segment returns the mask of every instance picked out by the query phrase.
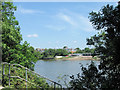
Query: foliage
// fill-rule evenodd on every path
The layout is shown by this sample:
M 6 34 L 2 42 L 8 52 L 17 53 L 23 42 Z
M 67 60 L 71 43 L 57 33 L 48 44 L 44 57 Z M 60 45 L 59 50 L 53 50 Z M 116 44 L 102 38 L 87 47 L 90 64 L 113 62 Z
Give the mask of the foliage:
M 38 54 L 41 58 L 40 59 L 53 58 L 56 56 L 65 56 L 69 54 L 71 54 L 71 52 L 69 52 L 66 50 L 67 46 L 64 46 L 63 49 L 50 49 L 52 48 L 48 49 L 44 49 L 46 50 L 42 53 L 38 52 L 40 53 Z M 76 52 L 74 53 L 94 53 L 94 51 L 95 49 L 86 48 L 82 50 L 80 48 L 76 48 Z
M 73 75 L 69 77 L 73 80 L 70 81 L 71 88 L 77 90 L 84 90 L 82 89 L 87 90 L 88 90 L 88 88 L 92 90 L 96 90 L 95 89 L 100 87 L 99 84 L 99 83 L 102 78 L 99 73 L 98 70 L 94 64 L 94 62 L 90 62 L 92 63 L 88 66 L 88 68 L 81 66 L 82 68 L 82 74 L 81 76 L 79 72 L 77 75 L 77 77 L 76 79 L 74 75 Z
M 26 41 L 22 44 L 21 45 L 22 39 L 22 35 L 20 33 L 20 29 L 19 24 L 14 15 L 14 11 L 17 9 L 13 4 L 12 2 L 2 2 L 2 7 L 1 11 L 2 15 L 2 54 L 3 52 L 2 57 L 2 61 L 4 62 L 13 63 L 17 63 L 29 68 L 33 70 L 34 64 L 37 60 L 38 59 L 36 55 L 38 55 L 35 52 L 33 47 L 29 45 Z
M 98 89 L 109 88 L 117 90 L 120 88 L 120 76 L 119 78 L 120 72 L 120 42 L 119 44 L 120 38 L 120 3 L 119 1 L 119 5 L 115 7 L 109 5 L 109 4 L 103 7 L 98 13 L 94 12 L 91 12 L 89 17 L 95 29 L 99 31 L 97 35 L 95 35 L 89 39 L 87 39 L 88 43 L 86 44 L 90 45 L 94 45 L 96 47 L 95 52 L 100 54 L 100 58 L 101 58 L 100 64 L 98 68 L 99 68 L 97 71 L 97 69 L 95 66 L 93 69 L 93 65 L 88 68 L 89 69 L 84 68 L 83 71 L 83 75 L 85 76 L 79 77 L 79 75 L 77 79 L 73 78 L 73 79 L 71 82 L 71 88 L 90 89 L 94 90 Z M 98 70 L 101 70 L 101 72 L 99 72 L 98 74 Z M 90 81 L 87 83 L 85 82 Z
M 68 52 L 66 50 L 62 49 L 57 49 L 55 55 L 56 56 L 64 56 L 68 55 Z
M 39 87 L 46 88 L 50 88 L 50 86 L 49 86 L 47 82 L 46 84 L 46 80 L 42 78 L 37 76 L 37 75 L 32 73 L 31 71 L 27 71 L 27 79 L 28 83 L 27 84 L 27 88 L 38 88 L 39 90 Z M 26 72 L 25 68 L 23 68 L 16 66 L 13 67 L 12 65 L 10 71 L 11 69 L 11 71 L 10 75 L 13 76 L 19 76 L 24 79 L 26 79 L 26 78 L 25 75 L 26 77 Z M 13 88 L 19 89 L 22 88 L 26 88 L 26 81 L 22 80 L 18 78 L 11 78 L 10 81 L 10 87 Z M 4 76 L 4 80 L 3 85 L 4 87 L 8 86 L 9 81 L 9 77 L 8 76 Z M 5 65 L 5 74 L 8 75 L 9 71 L 8 72 L 9 68 L 8 70 L 8 65 Z M 30 82 L 32 83 L 29 83 Z
M 76 48 L 76 53 L 83 53 L 83 52 L 80 48 Z
M 94 53 L 94 49 L 95 51 L 94 47 L 93 49 L 87 48 L 85 48 L 81 50 L 80 48 L 76 48 L 77 52 L 76 50 L 76 53 Z
M 37 59 L 39 60 L 43 57 L 42 53 L 36 50 L 34 51 L 35 57 L 39 58 Z
M 56 78 L 60 79 L 58 81 L 58 83 L 62 83 L 64 89 L 66 87 L 68 90 L 69 86 L 69 75 L 60 75 Z
M 13 4 L 12 2 L 2 2 L 2 9 L 1 7 L 0 11 L 2 14 L 2 54 L 3 52 L 2 57 L 2 61 L 5 62 L 11 63 L 18 64 L 22 65 L 32 70 L 34 70 L 34 64 L 38 59 L 41 56 L 37 54 L 39 53 L 35 51 L 33 47 L 28 44 L 27 41 L 23 42 L 22 41 L 22 35 L 20 33 L 20 29 L 19 24 L 14 15 L 14 11 L 17 9 Z M 43 84 L 47 85 L 45 80 L 41 79 L 43 78 L 38 78 L 37 76 L 32 74 L 33 73 L 28 73 L 29 78 L 28 78 L 31 82 L 33 79 L 33 82 L 39 84 L 37 85 L 43 86 Z M 22 88 L 20 87 L 24 88 L 25 86 L 25 82 L 22 81 L 18 79 L 14 78 L 11 79 L 12 83 L 11 81 L 11 86 L 15 88 Z M 12 70 L 11 74 L 20 76 L 24 78 L 25 76 L 25 71 L 21 69 L 20 69 L 17 71 L 16 71 L 12 69 Z M 6 86 L 8 85 L 8 76 L 5 76 L 3 84 Z M 36 87 L 33 85 L 27 85 L 30 87 Z M 6 67 L 6 70 L 8 70 L 8 67 Z M 8 73 L 8 71 L 5 72 Z M 20 43 L 22 42 L 23 44 Z
M 63 49 L 67 49 L 69 47 L 65 46 L 64 45 Z
M 68 55 L 68 52 L 64 49 L 45 49 L 45 50 L 42 54 L 42 59 L 49 58 L 54 58 L 56 56 L 63 56 Z
M 45 49 L 45 51 L 41 53 L 39 51 L 38 53 L 40 54 L 36 54 L 40 57 L 38 58 L 41 59 L 51 58 L 51 59 L 55 57 L 56 56 L 65 56 L 69 54 L 70 54 L 72 53 L 66 50 L 67 48 L 67 46 L 64 46 L 63 49 L 50 49 L 52 48 L 48 49 Z M 80 48 L 76 48 L 76 52 L 74 53 L 94 53 L 94 49 L 86 48 L 82 50 Z
M 43 57 L 42 56 L 43 60 L 45 58 L 49 58 L 47 57 L 51 58 L 49 57 L 53 58 L 55 55 L 55 50 L 53 49 L 44 49 L 46 50 L 42 53 Z

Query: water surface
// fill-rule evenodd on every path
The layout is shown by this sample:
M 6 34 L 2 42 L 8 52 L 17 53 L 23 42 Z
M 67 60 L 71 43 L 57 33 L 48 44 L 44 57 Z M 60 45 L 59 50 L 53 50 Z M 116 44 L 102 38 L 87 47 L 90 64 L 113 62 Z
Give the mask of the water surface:
M 87 67 L 91 62 L 91 60 L 72 60 L 74 61 L 70 60 L 51 60 L 47 61 L 43 60 L 40 60 L 36 62 L 35 67 L 34 69 L 36 70 L 34 71 L 41 75 L 46 77 L 57 82 L 61 79 L 58 79 L 58 76 L 62 77 L 64 75 L 70 75 L 68 76 L 72 75 L 75 75 L 82 72 L 81 70 L 80 63 L 83 64 L 84 67 Z M 98 65 L 99 63 L 99 61 L 92 61 L 96 64 L 94 65 Z

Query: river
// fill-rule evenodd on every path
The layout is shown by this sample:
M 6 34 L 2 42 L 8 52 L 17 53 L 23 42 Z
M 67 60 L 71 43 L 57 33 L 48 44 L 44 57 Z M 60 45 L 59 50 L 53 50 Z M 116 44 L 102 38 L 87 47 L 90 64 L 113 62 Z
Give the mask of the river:
M 63 81 L 57 77 L 59 76 L 61 77 L 65 75 L 70 75 L 68 76 L 73 75 L 77 75 L 77 74 L 82 72 L 81 70 L 80 63 L 83 64 L 84 67 L 87 67 L 91 62 L 91 60 L 46 60 L 48 61 L 44 60 L 40 60 L 36 62 L 34 70 L 36 71 L 34 72 L 38 72 L 37 73 L 50 79 L 57 82 L 60 80 L 59 84 L 60 83 L 63 84 Z M 99 61 L 92 61 L 96 64 L 94 65 L 99 65 Z M 65 81 L 69 81 L 70 79 L 69 77 L 65 78 L 68 79 Z

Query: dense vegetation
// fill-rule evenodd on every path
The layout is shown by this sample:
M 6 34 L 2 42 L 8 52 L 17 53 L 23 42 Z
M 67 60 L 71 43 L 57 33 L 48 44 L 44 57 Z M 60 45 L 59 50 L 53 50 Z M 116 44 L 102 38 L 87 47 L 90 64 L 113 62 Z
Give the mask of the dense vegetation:
M 98 67 L 98 69 L 92 62 L 91 65 L 87 67 L 89 68 L 82 67 L 83 72 L 81 76 L 78 74 L 76 79 L 74 76 L 71 76 L 71 80 L 72 79 L 70 83 L 71 84 L 71 88 L 77 90 L 92 90 L 110 88 L 110 89 L 119 90 L 120 88 L 120 76 L 119 78 L 120 72 L 120 36 L 120 1 L 118 5 L 119 6 L 114 7 L 113 5 L 110 6 L 109 4 L 103 7 L 102 8 L 98 13 L 96 12 L 91 12 L 89 17 L 95 29 L 98 30 L 99 33 L 98 34 L 93 36 L 89 39 L 87 39 L 88 43 L 86 44 L 90 45 L 94 45 L 96 47 L 95 52 L 101 54 L 101 59 L 100 64 Z
M 42 59 L 49 58 L 54 58 L 56 56 L 64 56 L 68 55 L 68 52 L 66 50 L 62 49 L 45 49 L 45 50 L 42 54 L 41 52 L 41 57 Z
M 37 57 L 37 53 L 35 52 L 34 48 L 27 43 L 27 41 L 23 42 L 23 44 L 21 44 L 22 40 L 22 35 L 20 33 L 20 29 L 19 24 L 14 15 L 14 12 L 17 8 L 12 4 L 14 3 L 8 2 L 2 2 L 2 7 L 0 11 L 2 14 L 2 54 L 3 52 L 2 56 L 2 60 L 3 62 L 14 63 L 20 64 L 33 70 L 34 64 L 38 59 Z
M 14 15 L 14 11 L 17 9 L 13 4 L 12 2 L 0 2 L 0 3 L 2 6 L 0 9 L 0 13 L 2 13 L 1 24 L 2 22 L 2 31 L 1 30 L 0 32 L 2 32 L 2 61 L 4 62 L 11 63 L 11 64 L 14 63 L 22 65 L 32 70 L 34 70 L 34 63 L 38 60 L 39 54 L 39 52 L 35 51 L 33 47 L 28 44 L 27 41 L 23 42 L 22 39 L 22 35 L 20 33 L 20 29 L 19 24 Z M 38 78 L 37 76 L 33 75 L 30 73 L 28 73 L 28 77 L 31 82 L 36 83 L 40 86 L 43 84 L 47 85 L 48 86 L 45 81 L 45 80 L 41 79 L 43 78 Z M 12 79 L 11 80 L 11 86 L 15 88 L 22 88 L 20 87 L 24 88 L 25 86 L 25 82 L 24 82 L 19 79 L 14 78 Z M 12 72 L 10 73 L 15 76 L 16 75 L 18 75 L 22 77 L 23 78 L 25 78 L 25 70 L 21 69 L 17 67 L 18 70 L 16 71 L 11 68 Z M 8 84 L 8 76 L 5 76 L 4 80 L 2 80 L 2 85 L 7 86 Z M 8 67 L 5 67 L 6 73 L 7 75 L 8 71 Z M 33 85 L 27 85 L 30 87 L 36 87 Z M 20 43 L 22 42 L 23 44 Z
M 36 74 L 34 74 L 30 71 L 27 71 L 27 88 L 31 88 L 32 89 L 37 88 L 35 89 L 40 89 L 40 87 L 43 88 L 52 88 L 50 85 L 49 86 L 47 82 L 46 84 L 46 80 L 44 78 L 40 77 Z M 11 78 L 10 81 L 10 87 L 8 88 L 13 88 L 11 89 L 15 88 L 18 89 L 22 88 L 26 88 L 26 81 L 18 78 Z M 14 66 L 11 66 L 11 76 L 19 76 L 24 79 L 26 78 L 26 72 L 25 68 L 20 67 L 16 66 L 12 67 Z M 9 86 L 8 82 L 9 84 L 8 76 L 4 76 L 4 78 L 2 79 L 4 79 L 2 83 L 4 87 L 7 87 Z M 7 69 L 9 65 L 5 65 L 5 74 L 7 75 L 9 73 L 9 69 Z
M 85 48 L 81 50 L 80 48 L 76 48 L 76 53 L 94 53 L 94 50 L 96 49 Z
M 71 52 L 67 50 L 65 50 L 67 49 L 63 47 L 63 49 L 46 49 L 42 52 L 38 51 L 37 52 L 38 55 L 37 55 L 39 59 L 51 59 L 55 57 L 56 56 L 65 56 L 70 54 L 73 52 Z M 77 51 L 73 53 L 95 53 L 94 52 L 95 49 L 86 48 L 81 50 L 80 48 L 76 48 L 75 50 Z M 67 47 L 67 46 L 66 45 L 66 47 Z

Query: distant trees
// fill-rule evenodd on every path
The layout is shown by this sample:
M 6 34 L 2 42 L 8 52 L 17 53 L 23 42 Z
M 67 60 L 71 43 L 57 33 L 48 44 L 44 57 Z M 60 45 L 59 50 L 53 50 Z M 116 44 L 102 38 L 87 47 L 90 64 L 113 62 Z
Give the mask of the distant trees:
M 54 58 L 56 56 L 65 56 L 69 54 L 71 54 L 70 50 L 66 50 L 69 49 L 67 46 L 64 46 L 63 49 L 53 49 L 49 48 L 51 49 L 46 49 L 42 52 L 39 52 L 38 50 L 39 55 L 38 53 L 39 57 L 39 59 L 52 58 Z M 76 48 L 76 52 L 74 53 L 94 53 L 94 51 L 95 49 L 86 48 L 82 50 L 80 48 Z M 68 49 L 66 49 L 66 48 L 67 48 Z
M 119 6 L 113 7 L 112 5 L 110 6 L 109 4 L 103 7 L 102 8 L 98 13 L 94 12 L 91 12 L 89 17 L 95 29 L 99 31 L 99 33 L 93 36 L 89 39 L 87 39 L 88 43 L 86 44 L 90 45 L 94 45 L 96 47 L 95 52 L 101 54 L 101 59 L 99 67 L 98 65 L 99 70 L 92 64 L 87 68 L 82 68 L 83 71 L 82 76 L 78 75 L 77 78 L 74 78 L 74 76 L 70 77 L 72 78 L 71 83 L 71 88 L 76 89 L 83 89 L 87 90 L 88 89 L 93 90 L 100 89 L 111 88 L 109 89 L 119 90 L 120 88 L 120 52 L 120 1 L 118 5 Z M 101 70 L 100 72 L 98 71 Z M 86 83 L 87 82 L 89 83 Z
M 42 54 L 41 52 L 42 58 L 42 59 L 46 58 L 50 57 L 48 58 L 53 58 L 55 55 L 55 49 L 45 49 L 45 50 Z
M 94 53 L 94 49 L 95 51 L 94 47 L 93 49 L 87 48 L 85 48 L 81 50 L 80 48 L 76 48 L 76 53 Z
M 68 52 L 64 49 L 45 49 L 45 50 L 42 54 L 41 52 L 42 58 L 42 59 L 49 58 L 54 58 L 56 56 L 63 56 L 68 55 Z
M 80 48 L 76 48 L 76 53 L 83 53 L 83 52 Z
M 56 54 L 54 55 L 59 56 L 64 56 L 68 55 L 68 54 L 67 50 L 61 49 L 57 49 L 56 52 Z
M 37 54 L 39 59 L 52 58 L 54 58 L 56 56 L 65 56 L 72 53 L 70 51 L 72 50 L 67 50 L 70 49 L 66 46 L 64 46 L 63 49 L 53 49 L 49 48 L 51 49 L 46 49 L 42 52 L 40 52 L 38 51 L 39 54 Z M 95 49 L 86 48 L 82 50 L 80 48 L 76 48 L 76 52 L 74 53 L 94 53 L 94 51 Z M 66 49 L 66 48 L 67 48 L 68 49 Z
M 69 47 L 65 46 L 62 48 L 65 49 Z

